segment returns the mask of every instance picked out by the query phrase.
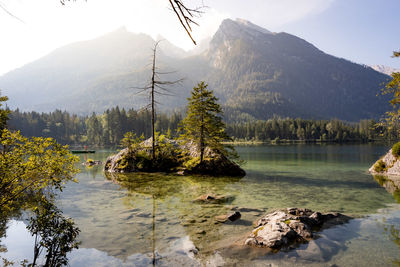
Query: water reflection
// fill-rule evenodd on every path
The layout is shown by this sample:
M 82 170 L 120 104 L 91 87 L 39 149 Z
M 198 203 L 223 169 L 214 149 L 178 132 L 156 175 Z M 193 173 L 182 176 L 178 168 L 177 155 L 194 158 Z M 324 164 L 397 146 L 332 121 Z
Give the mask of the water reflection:
M 157 258 L 157 250 L 166 251 L 174 241 L 188 236 L 193 245 L 187 246 L 187 254 L 193 256 L 199 251 L 211 250 L 210 244 L 221 239 L 224 234 L 220 226 L 213 217 L 230 212 L 230 205 L 239 191 L 230 191 L 230 196 L 226 196 L 223 202 L 215 203 L 198 203 L 194 200 L 202 194 L 222 195 L 227 193 L 226 187 L 239 182 L 241 178 L 221 177 L 220 178 L 196 176 L 184 177 L 160 174 L 115 174 L 107 173 L 105 176 L 128 190 L 123 202 L 127 209 L 119 216 L 137 230 L 139 242 L 146 240 L 145 235 L 151 235 L 151 245 L 146 248 L 151 249 L 154 264 Z M 236 225 L 242 227 L 250 225 L 243 220 Z M 146 225 L 152 226 L 146 229 Z M 145 249 L 144 243 L 141 247 Z
M 390 224 L 397 229 L 400 222 L 396 219 L 388 223 L 387 232 L 380 223 L 381 217 L 400 218 L 400 205 L 395 204 L 392 195 L 387 193 L 365 170 L 388 148 L 377 146 L 325 146 L 303 145 L 298 146 L 244 147 L 238 149 L 243 159 L 247 160 L 246 171 L 248 175 L 242 178 L 183 177 L 157 174 L 125 174 L 104 176 L 101 165 L 90 168 L 81 165 L 82 171 L 78 176 L 79 184 L 68 184 L 57 203 L 66 216 L 72 217 L 82 231 L 78 237 L 82 243 L 79 250 L 73 250 L 68 256 L 70 266 L 146 266 L 154 264 L 160 266 L 192 266 L 217 265 L 264 266 L 270 264 L 280 266 L 307 265 L 346 266 L 385 266 L 398 260 L 399 248 L 396 243 L 397 232 L 391 229 Z M 251 250 L 247 252 L 229 247 L 233 244 L 241 244 L 239 239 L 251 230 L 251 223 L 268 210 L 291 206 L 304 207 L 324 211 L 339 211 L 349 215 L 364 216 L 338 228 L 329 229 L 313 242 L 288 252 L 268 255 Z M 215 216 L 229 213 L 237 205 L 243 217 L 234 223 L 215 224 Z M 204 194 L 223 195 L 227 197 L 224 203 L 204 203 L 192 201 Z M 91 156 L 95 160 L 104 161 L 111 152 L 104 151 Z M 19 246 L 13 245 L 8 241 L 7 245 L 15 251 L 20 251 Z M 381 210 L 388 205 L 396 205 L 389 211 Z M 32 247 L 28 253 L 32 255 Z
M 396 203 L 400 203 L 400 177 L 398 176 L 389 176 L 377 175 L 372 176 L 374 177 L 375 181 L 377 181 L 380 185 L 386 189 L 386 191 L 393 195 L 394 199 L 398 202 Z
M 32 266 L 36 266 L 40 256 L 45 253 L 44 257 L 45 261 L 44 266 L 62 266 L 68 264 L 67 253 L 71 252 L 74 249 L 78 248 L 79 242 L 75 241 L 80 231 L 75 225 L 73 220 L 63 216 L 61 211 L 52 202 L 46 202 L 40 207 L 34 209 L 35 216 L 31 218 L 27 228 L 35 238 L 34 251 Z
M 31 264 L 28 259 L 19 259 L 22 266 L 44 266 L 48 267 L 68 265 L 68 261 L 67 254 L 73 250 L 78 248 L 79 243 L 77 239 L 80 231 L 72 219 L 64 217 L 60 209 L 57 208 L 53 202 L 46 199 L 44 199 L 37 207 L 33 208 L 33 216 L 29 219 L 29 223 L 26 228 L 34 238 L 33 251 L 33 258 Z M 1 217 L 0 235 L 0 239 L 5 238 L 5 232 L 9 218 L 5 217 Z M 15 262 L 10 261 L 5 257 L 0 257 L 0 258 L 5 266 L 12 266 Z M 7 252 L 7 248 L 0 245 L 0 253 L 4 253 Z

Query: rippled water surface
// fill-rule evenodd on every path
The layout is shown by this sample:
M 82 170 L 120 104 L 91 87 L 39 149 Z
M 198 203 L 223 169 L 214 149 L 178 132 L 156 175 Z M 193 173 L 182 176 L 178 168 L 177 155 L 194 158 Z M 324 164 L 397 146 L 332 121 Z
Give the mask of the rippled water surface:
M 217 178 L 195 176 L 185 177 L 157 174 L 135 174 L 105 175 L 99 165 L 91 168 L 82 167 L 82 171 L 78 176 L 79 184 L 69 183 L 57 203 L 66 216 L 72 217 L 81 230 L 79 238 L 82 242 L 79 250 L 74 251 L 69 255 L 70 266 L 142 266 L 153 265 L 162 266 L 215 265 L 264 266 L 269 264 L 280 266 L 306 265 L 333 266 L 375 266 L 400 265 L 400 208 L 395 199 L 399 199 L 397 187 L 385 186 L 385 181 L 373 178 L 367 171 L 371 164 L 387 151 L 388 147 L 381 145 L 280 145 L 276 146 L 249 146 L 236 148 L 247 164 L 243 166 L 248 174 L 242 178 L 221 177 Z M 322 231 L 316 240 L 287 251 L 272 254 L 262 250 L 241 247 L 243 239 L 252 229 L 252 222 L 269 210 L 287 207 L 304 207 L 321 211 L 338 211 L 355 217 L 349 223 Z M 24 221 L 10 221 L 6 239 L 2 240 L 9 252 L 5 255 L 10 259 L 30 259 L 33 253 L 32 239 L 25 229 Z M 235 206 L 242 211 L 242 218 L 236 222 L 224 224 L 216 223 L 215 216 L 229 213 Z M 225 203 L 204 204 L 193 201 L 202 194 L 224 195 L 226 199 Z M 81 161 L 90 158 L 104 161 L 111 151 L 101 151 L 91 155 L 81 155 Z

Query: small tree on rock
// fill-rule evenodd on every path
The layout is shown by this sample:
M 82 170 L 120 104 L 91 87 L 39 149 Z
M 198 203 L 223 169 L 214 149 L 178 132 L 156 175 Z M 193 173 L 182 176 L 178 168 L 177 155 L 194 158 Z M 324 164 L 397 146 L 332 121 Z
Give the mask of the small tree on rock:
M 181 137 L 187 140 L 192 140 L 197 144 L 200 151 L 200 163 L 203 163 L 205 148 L 207 147 L 227 157 L 237 156 L 232 146 L 222 144 L 225 141 L 233 141 L 225 132 L 225 124 L 223 123 L 221 118 L 222 112 L 221 106 L 217 103 L 218 99 L 216 98 L 211 90 L 207 90 L 208 85 L 201 81 L 191 92 L 191 96 L 188 100 L 187 115 L 182 122 L 184 134 Z

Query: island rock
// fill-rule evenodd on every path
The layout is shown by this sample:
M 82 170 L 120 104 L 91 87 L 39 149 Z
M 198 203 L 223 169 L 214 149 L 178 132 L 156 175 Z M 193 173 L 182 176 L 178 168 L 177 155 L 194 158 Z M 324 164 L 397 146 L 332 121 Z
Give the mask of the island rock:
M 204 158 L 203 162 L 199 163 L 200 152 L 197 145 L 193 142 L 180 142 L 166 138 L 164 138 L 161 144 L 155 143 L 158 147 L 158 152 L 154 161 L 151 157 L 152 148 L 151 150 L 152 138 L 149 138 L 141 143 L 134 149 L 125 148 L 116 154 L 108 157 L 105 163 L 104 170 L 108 172 L 126 173 L 127 172 L 175 172 L 182 175 L 190 175 L 195 174 L 217 176 L 232 176 L 243 177 L 246 173 L 240 166 L 221 153 L 208 147 L 204 150 Z
M 389 152 L 376 162 L 370 167 L 369 172 L 374 175 L 395 175 L 400 176 L 400 163 L 399 159 L 395 156 L 393 154 L 393 149 L 390 149 Z
M 278 249 L 289 246 L 296 243 L 302 243 L 310 241 L 314 236 L 313 232 L 319 230 L 347 222 L 350 218 L 350 217 L 337 213 L 330 213 L 324 214 L 307 209 L 289 208 L 284 210 L 279 210 L 264 216 L 255 223 L 255 228 L 246 240 L 245 244 L 250 246 L 271 248 L 272 249 Z

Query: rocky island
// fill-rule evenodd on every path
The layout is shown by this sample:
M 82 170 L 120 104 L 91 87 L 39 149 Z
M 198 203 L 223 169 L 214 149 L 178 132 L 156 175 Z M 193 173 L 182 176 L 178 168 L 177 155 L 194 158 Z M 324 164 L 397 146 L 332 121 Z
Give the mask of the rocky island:
M 389 175 L 400 176 L 400 142 L 394 145 L 387 153 L 376 162 L 374 164 L 369 170 L 370 173 L 374 175 Z
M 400 204 L 400 142 L 394 145 L 386 154 L 377 161 L 370 167 L 369 172 L 373 175 L 375 180 L 391 194 L 392 194 L 396 201 Z
M 156 157 L 152 160 L 152 137 L 134 146 L 123 149 L 118 153 L 107 158 L 104 169 L 108 172 L 120 173 L 135 172 L 159 172 L 176 173 L 180 175 L 188 175 L 195 174 L 217 176 L 245 176 L 245 171 L 239 165 L 217 150 L 206 147 L 204 150 L 204 160 L 200 160 L 200 151 L 197 145 L 191 141 L 188 142 L 169 139 L 162 136 L 156 140 L 157 150 Z

